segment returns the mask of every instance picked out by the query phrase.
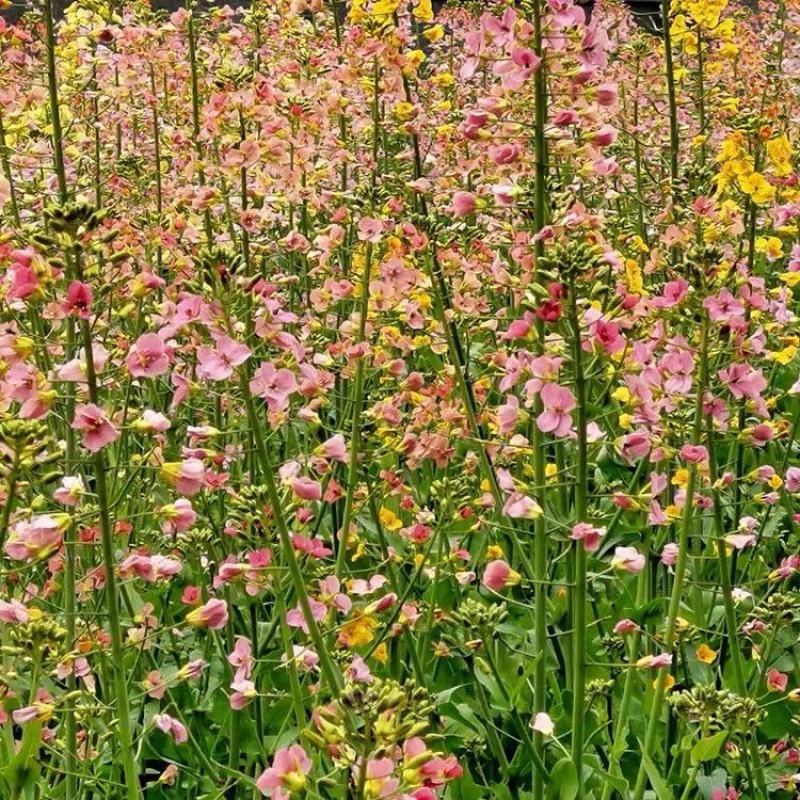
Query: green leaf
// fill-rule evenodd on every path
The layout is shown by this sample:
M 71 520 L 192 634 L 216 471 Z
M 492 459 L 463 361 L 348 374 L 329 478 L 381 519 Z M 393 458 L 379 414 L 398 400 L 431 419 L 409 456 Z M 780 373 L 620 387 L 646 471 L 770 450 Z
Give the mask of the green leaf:
M 548 797 L 555 798 L 559 800 L 574 800 L 578 792 L 578 779 L 574 764 L 571 758 L 565 757 L 556 763 L 551 772 L 549 789 L 548 790 Z
M 693 747 L 691 751 L 691 763 L 693 766 L 717 758 L 724 743 L 728 736 L 728 732 L 723 730 L 718 733 L 711 736 L 700 739 Z
M 639 741 L 642 763 L 652 786 L 659 800 L 673 800 L 673 794 L 660 774 L 658 769 L 644 749 L 641 741 Z

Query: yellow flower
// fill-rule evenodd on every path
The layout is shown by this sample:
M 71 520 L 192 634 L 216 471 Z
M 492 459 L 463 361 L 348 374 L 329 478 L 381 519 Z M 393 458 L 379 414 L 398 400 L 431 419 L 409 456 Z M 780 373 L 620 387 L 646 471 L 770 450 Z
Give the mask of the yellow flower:
M 687 485 L 689 478 L 689 469 L 681 468 L 676 470 L 671 480 L 671 484 L 676 486 L 683 487 Z
M 771 140 L 766 143 L 766 149 L 773 166 L 775 173 L 780 176 L 786 176 L 791 174 L 792 170 L 792 148 L 785 133 L 780 136 Z
M 770 359 L 778 363 L 785 366 L 793 361 L 797 353 L 798 348 L 794 345 L 790 345 L 779 351 L 771 353 Z
M 642 273 L 637 261 L 633 259 L 626 259 L 625 264 L 625 272 L 629 291 L 634 294 L 641 295 L 644 290 Z
M 378 627 L 378 623 L 371 615 L 365 614 L 355 617 L 346 623 L 340 628 L 339 641 L 345 646 L 349 648 L 356 647 L 369 644 L 374 639 L 374 631 Z
M 673 675 L 669 674 L 665 677 L 664 686 L 664 690 L 669 691 L 675 684 L 676 680 Z M 654 689 L 657 688 L 658 678 L 653 681 L 652 685 Z
M 387 530 L 394 531 L 399 530 L 402 526 L 402 522 L 393 511 L 385 507 L 382 507 L 379 512 L 379 518 L 382 524 Z
M 486 558 L 491 560 L 492 559 L 500 559 L 503 557 L 504 553 L 503 549 L 498 545 L 488 545 L 486 552 Z
M 384 664 L 388 661 L 388 648 L 386 643 L 382 643 L 374 650 L 373 656 L 379 663 Z
M 626 386 L 620 386 L 612 393 L 611 397 L 621 403 L 626 404 L 631 401 L 631 394 L 629 390 Z
M 766 237 L 761 236 L 756 238 L 755 243 L 755 251 L 766 255 L 769 259 L 774 260 L 780 257 L 783 251 L 783 244 L 780 238 L 774 236 Z
M 414 17 L 423 22 L 433 22 L 434 16 L 431 0 L 420 0 L 413 8 L 412 13 Z
M 423 36 L 426 40 L 432 43 L 441 40 L 445 33 L 443 25 L 437 24 L 424 31 Z
M 710 664 L 713 663 L 717 656 L 717 652 L 711 649 L 707 644 L 703 643 L 696 649 L 695 653 L 699 661 L 706 664 Z
M 380 17 L 394 14 L 397 10 L 401 0 L 378 0 L 371 6 L 370 15 L 374 17 Z
M 796 287 L 800 281 L 800 271 L 795 272 L 793 271 L 783 272 L 778 275 L 779 279 L 791 288 Z
M 769 202 L 775 198 L 775 189 L 759 172 L 753 172 L 748 175 L 740 175 L 738 179 L 742 191 L 749 195 L 754 203 L 759 204 L 764 204 Z
M 415 115 L 415 108 L 412 103 L 405 101 L 401 101 L 394 105 L 393 112 L 394 116 L 400 121 L 408 121 Z

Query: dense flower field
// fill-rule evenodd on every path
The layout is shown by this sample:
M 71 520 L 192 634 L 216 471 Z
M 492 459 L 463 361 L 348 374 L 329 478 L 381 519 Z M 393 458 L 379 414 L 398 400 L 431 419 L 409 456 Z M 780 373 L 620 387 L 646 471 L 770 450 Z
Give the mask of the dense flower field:
M 248 8 L 156 14 L 144 3 L 75 2 L 57 23 L 47 0 L 13 26 L 0 22 L 0 793 L 2 799 L 288 798 L 375 800 L 792 798 L 800 781 L 800 185 L 793 142 L 800 126 L 800 2 L 761 0 L 757 11 L 720 0 L 672 0 L 664 36 L 647 34 L 612 0 L 598 3 L 589 21 L 573 0 L 463 3 L 434 14 L 429 0 L 352 0 L 344 17 L 322 0 L 271 0 Z

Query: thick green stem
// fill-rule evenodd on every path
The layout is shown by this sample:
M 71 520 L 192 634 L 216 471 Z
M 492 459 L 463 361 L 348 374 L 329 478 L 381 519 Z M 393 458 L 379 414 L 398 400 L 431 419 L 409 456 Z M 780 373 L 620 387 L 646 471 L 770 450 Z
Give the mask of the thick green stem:
M 582 541 L 575 543 L 573 665 L 573 719 L 572 757 L 578 779 L 578 799 L 583 796 L 582 770 L 586 712 L 585 703 L 587 574 L 587 551 Z M 570 301 L 575 379 L 577 452 L 576 479 L 574 501 L 574 515 L 577 523 L 587 523 L 588 467 L 587 438 L 587 397 L 580 323 L 574 284 L 572 284 Z
M 547 691 L 547 598 L 548 546 L 546 520 L 543 514 L 534 521 L 533 568 L 534 592 L 534 654 L 536 661 L 534 672 L 533 700 L 535 713 L 546 711 Z M 543 6 L 542 0 L 533 0 L 534 49 L 542 67 L 534 74 L 535 114 L 534 130 L 535 182 L 534 224 L 537 233 L 545 227 L 547 208 L 547 145 L 545 135 L 548 111 L 547 82 L 542 18 Z M 534 455 L 535 500 L 544 510 L 546 487 L 546 463 L 543 436 L 537 425 L 533 424 L 531 441 Z M 533 800 L 543 800 L 546 789 L 545 779 L 539 771 L 535 771 L 533 779 Z M 535 731 L 533 738 L 535 752 L 540 759 L 544 759 L 544 735 Z M 537 320 L 536 353 L 542 353 L 545 333 L 543 321 Z M 537 237 L 535 249 L 537 259 L 544 255 L 544 242 Z M 535 400 L 534 414 L 538 416 L 544 408 L 538 393 Z

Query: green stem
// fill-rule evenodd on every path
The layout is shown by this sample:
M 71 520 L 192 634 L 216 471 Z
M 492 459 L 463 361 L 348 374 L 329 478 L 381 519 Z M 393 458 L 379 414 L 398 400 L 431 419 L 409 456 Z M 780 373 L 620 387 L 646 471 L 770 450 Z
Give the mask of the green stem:
M 691 463 L 678 539 L 678 553 L 673 584 L 663 642 L 665 647 L 671 651 L 673 647 L 689 559 L 689 539 L 694 523 L 694 498 L 697 481 L 697 464 Z M 661 717 L 662 708 L 666 692 L 666 683 L 670 668 L 662 667 L 659 671 L 643 744 L 643 751 L 634 792 L 634 800 L 642 800 L 648 780 L 645 763 L 651 761 Z M 700 351 L 698 355 L 699 373 L 697 384 L 694 417 L 691 439 L 692 444 L 699 445 L 702 429 L 704 395 L 708 380 L 708 337 L 709 324 L 707 312 L 703 309 L 700 336 Z
M 575 542 L 573 666 L 573 719 L 572 757 L 578 779 L 578 799 L 583 796 L 582 770 L 586 712 L 585 703 L 586 625 L 587 587 L 587 551 L 582 542 Z M 576 522 L 586 522 L 588 485 L 587 428 L 587 398 L 580 324 L 575 287 L 573 282 L 570 302 L 575 378 L 577 453 L 574 511 Z
M 116 580 L 113 534 L 106 481 L 107 466 L 102 449 L 93 455 L 95 487 L 99 509 L 102 557 L 106 580 L 105 597 L 110 629 L 112 662 L 111 666 L 117 710 L 119 743 L 128 800 L 139 800 L 141 793 L 133 751 L 126 677 L 124 669 L 124 652 L 119 607 L 119 593 Z M 94 365 L 92 335 L 89 320 L 82 320 L 80 324 L 86 365 L 89 398 L 92 403 L 98 403 L 98 383 Z M 76 266 L 77 276 L 80 280 L 80 262 Z
M 358 463 L 361 452 L 361 418 L 364 402 L 365 366 L 370 354 L 365 351 L 358 359 L 355 369 L 348 469 L 347 487 L 343 517 L 337 551 L 335 571 L 337 576 L 341 577 L 344 571 L 351 523 L 353 514 L 355 491 L 358 478 Z M 372 246 L 368 243 L 365 249 L 365 260 L 361 283 L 361 300 L 358 339 L 359 344 L 365 343 L 369 303 L 369 288 L 372 254 Z

